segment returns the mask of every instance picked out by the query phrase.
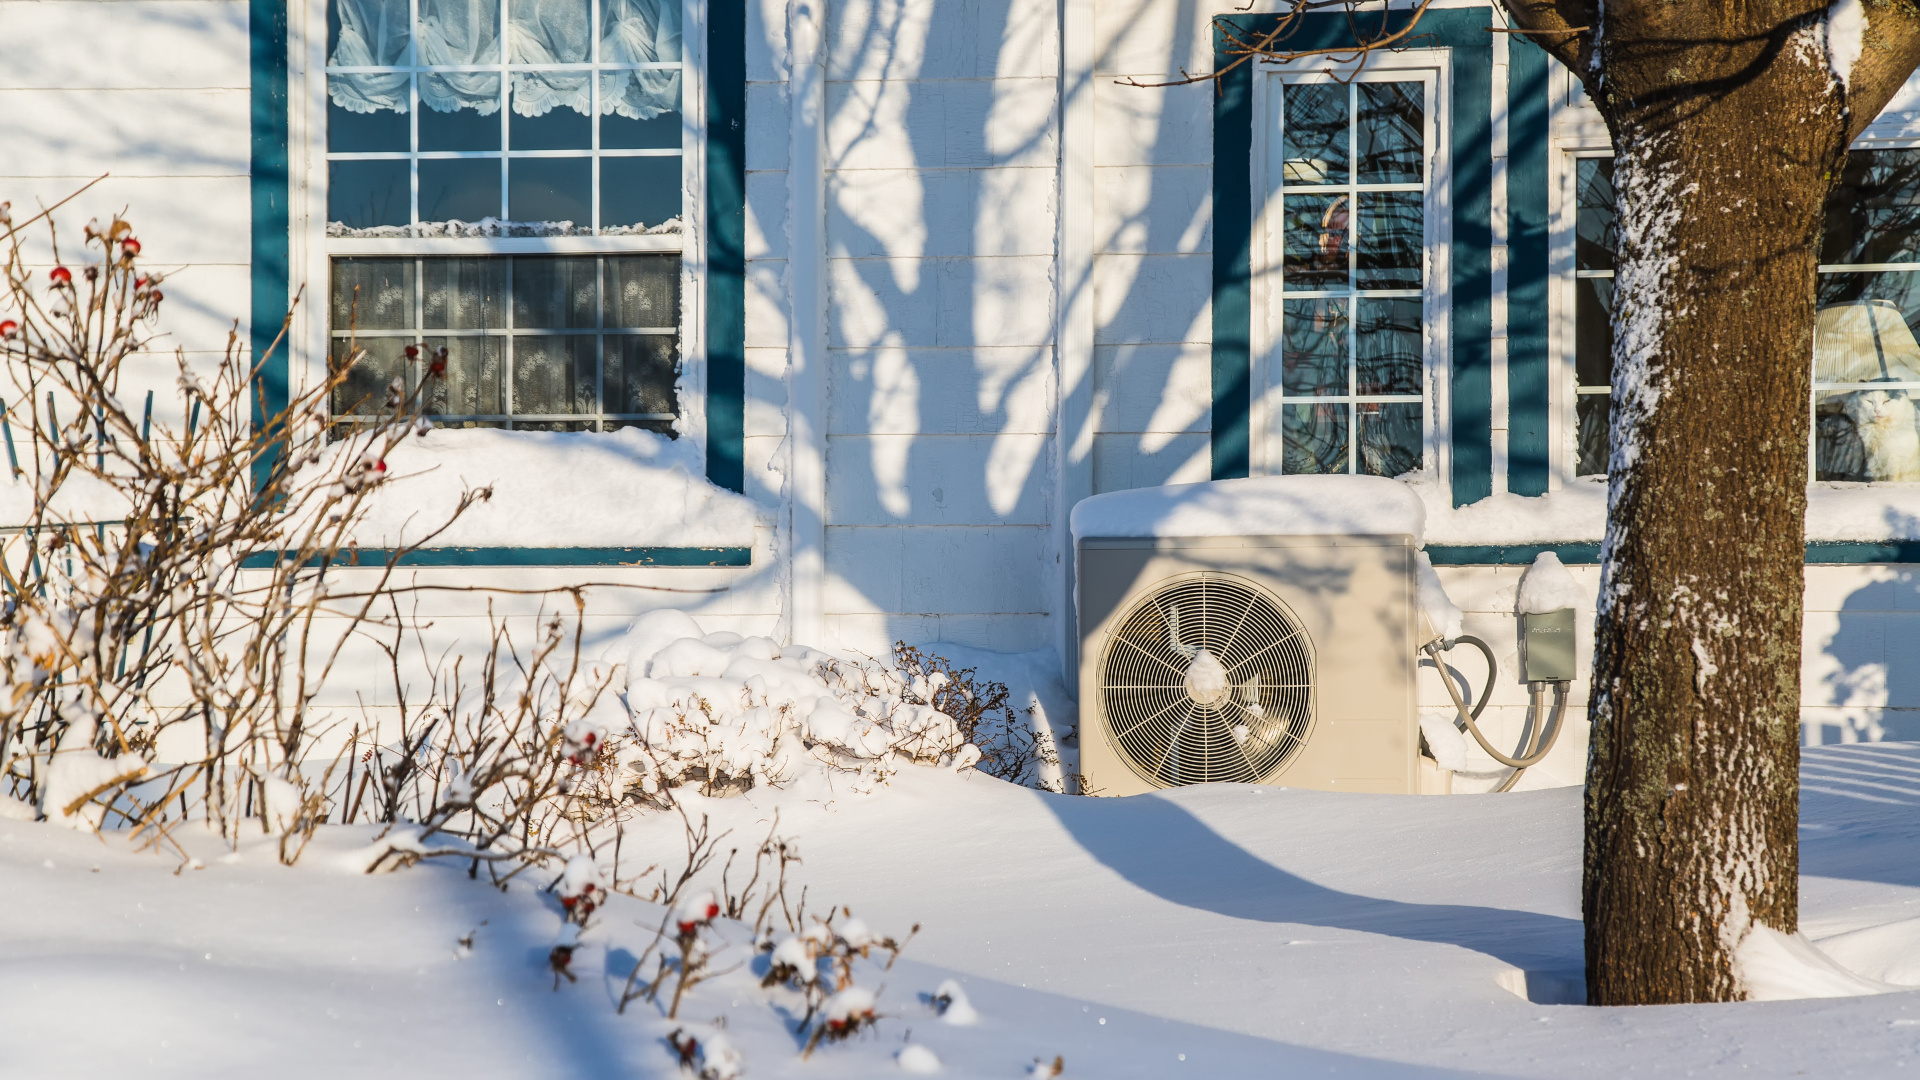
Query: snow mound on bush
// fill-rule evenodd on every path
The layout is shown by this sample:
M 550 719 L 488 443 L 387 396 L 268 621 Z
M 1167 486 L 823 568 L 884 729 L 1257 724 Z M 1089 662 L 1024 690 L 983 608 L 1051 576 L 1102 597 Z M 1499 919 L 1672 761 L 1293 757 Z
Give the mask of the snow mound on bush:
M 931 705 L 925 683 L 879 661 L 852 661 L 801 646 L 780 646 L 769 638 L 724 632 L 704 633 L 692 617 L 680 611 L 655 611 L 641 618 L 604 652 L 604 659 L 625 667 L 623 710 L 599 710 L 585 722 L 600 725 L 598 742 L 615 764 L 611 781 L 620 793 L 636 792 L 651 799 L 687 784 L 709 795 L 734 795 L 759 785 L 784 784 L 811 770 L 835 770 L 876 782 L 905 764 L 964 768 L 980 758 L 952 717 Z

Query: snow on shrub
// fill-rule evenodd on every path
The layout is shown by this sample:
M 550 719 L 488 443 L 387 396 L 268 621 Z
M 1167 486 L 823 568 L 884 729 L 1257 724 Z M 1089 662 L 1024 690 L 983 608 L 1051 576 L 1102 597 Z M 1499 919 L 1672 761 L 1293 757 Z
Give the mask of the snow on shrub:
M 785 784 L 808 770 L 834 770 L 875 783 L 905 764 L 964 768 L 980 758 L 957 721 L 934 704 L 944 684 L 877 661 L 845 659 L 802 646 L 780 646 L 767 637 L 703 631 L 691 616 L 670 609 L 644 615 L 606 657 L 625 666 L 624 715 L 615 717 L 611 706 L 581 721 L 566 733 L 570 762 L 596 746 L 615 765 L 598 776 L 611 800 L 633 797 L 654 805 L 669 805 L 672 791 L 685 786 L 711 796 L 735 795 L 758 786 Z

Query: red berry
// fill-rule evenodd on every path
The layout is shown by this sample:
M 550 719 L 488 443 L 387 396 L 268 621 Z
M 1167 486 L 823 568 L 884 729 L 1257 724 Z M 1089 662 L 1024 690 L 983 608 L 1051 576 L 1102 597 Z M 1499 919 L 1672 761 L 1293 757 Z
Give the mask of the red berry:
M 431 374 L 438 376 L 445 374 L 446 368 L 446 364 L 444 360 L 440 360 L 432 363 L 429 369 Z
M 17 336 L 19 330 L 19 326 L 17 322 L 13 320 L 0 321 L 0 337 L 11 338 Z
M 156 289 L 149 292 L 150 301 L 157 304 L 163 299 L 163 294 L 160 290 Z
M 419 352 L 418 346 L 409 344 L 404 349 L 404 353 L 409 360 L 417 359 Z
M 134 284 L 137 290 L 138 289 L 146 287 L 149 279 L 145 276 L 136 277 Z
M 387 463 L 382 459 L 376 462 L 373 468 L 375 472 L 382 473 L 386 472 L 388 468 Z
M 57 266 L 51 270 L 49 278 L 56 285 L 70 285 L 72 280 L 72 273 L 65 266 Z
M 141 244 L 136 238 L 128 237 L 122 243 L 124 253 L 129 256 L 136 256 L 140 254 L 141 250 Z

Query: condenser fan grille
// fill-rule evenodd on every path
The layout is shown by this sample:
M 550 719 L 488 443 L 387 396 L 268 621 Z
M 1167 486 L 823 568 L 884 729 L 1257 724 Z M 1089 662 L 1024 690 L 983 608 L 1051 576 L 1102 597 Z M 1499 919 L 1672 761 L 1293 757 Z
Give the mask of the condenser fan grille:
M 1100 695 L 1107 728 L 1119 753 L 1139 775 L 1163 787 L 1208 782 L 1257 782 L 1271 775 L 1299 749 L 1312 721 L 1312 645 L 1300 623 L 1281 602 L 1253 583 L 1227 574 L 1201 573 L 1168 581 L 1136 601 L 1109 632 L 1100 669 Z

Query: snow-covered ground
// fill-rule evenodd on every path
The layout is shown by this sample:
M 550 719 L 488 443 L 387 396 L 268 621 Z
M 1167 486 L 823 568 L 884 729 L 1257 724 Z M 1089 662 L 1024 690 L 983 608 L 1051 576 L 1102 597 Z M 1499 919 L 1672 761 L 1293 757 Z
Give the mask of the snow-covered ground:
M 890 972 L 877 962 L 855 969 L 859 985 L 880 991 L 878 1030 L 800 1060 L 791 990 L 762 990 L 744 928 L 723 924 L 719 966 L 748 965 L 692 990 L 682 1019 L 705 1025 L 722 1015 L 749 1077 L 897 1075 L 904 1045 L 924 1046 L 954 1076 L 1013 1077 L 1059 1054 L 1067 1077 L 1376 1076 L 1896 1076 L 1920 1066 L 1920 993 L 1707 1006 L 1600 1009 L 1530 1002 L 1504 986 L 1552 999 L 1579 981 L 1579 790 L 1454 797 L 1365 796 L 1226 786 L 1123 799 L 1054 796 L 944 769 L 907 768 L 870 796 L 830 786 L 831 774 L 729 800 L 686 800 L 751 849 L 778 809 L 780 833 L 799 842 L 810 911 L 845 903 L 881 934 L 923 927 Z M 674 1077 L 669 1022 L 643 1001 L 616 1015 L 619 981 L 651 938 L 659 909 L 618 895 L 599 914 L 573 964 L 580 981 L 554 989 L 546 958 L 562 923 L 548 873 L 500 891 L 468 879 L 463 865 L 432 864 L 370 877 L 342 863 L 367 828 L 326 830 L 296 869 L 278 866 L 265 840 L 227 858 L 205 837 L 202 869 L 49 824 L 0 820 L 0 1076 Z M 1802 928 L 1825 949 L 1871 979 L 1920 983 L 1920 931 L 1920 871 L 1920 745 L 1880 744 L 1809 748 L 1803 769 Z M 680 818 L 656 812 L 624 840 L 623 869 L 681 854 Z M 954 977 L 980 1017 L 968 1027 L 943 1022 L 922 999 Z

